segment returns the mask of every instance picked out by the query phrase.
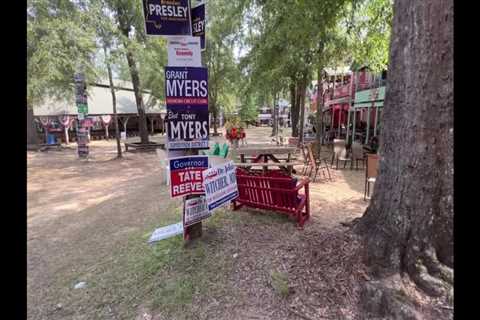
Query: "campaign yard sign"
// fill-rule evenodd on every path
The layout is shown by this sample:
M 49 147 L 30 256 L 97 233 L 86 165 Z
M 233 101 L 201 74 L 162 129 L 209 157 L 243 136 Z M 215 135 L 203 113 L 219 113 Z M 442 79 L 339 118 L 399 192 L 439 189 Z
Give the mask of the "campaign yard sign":
M 201 47 L 201 51 L 205 50 L 205 5 L 204 3 L 192 8 L 191 12 L 192 26 L 192 36 L 199 37 L 200 37 Z
M 208 210 L 210 212 L 227 204 L 238 197 L 238 189 L 236 179 L 236 168 L 232 160 L 228 162 L 215 166 L 207 170 L 203 171 L 203 184 L 205 192 Z
M 143 8 L 145 20 L 145 29 L 147 35 L 157 35 L 161 36 L 180 35 L 191 35 L 191 29 L 190 0 L 143 0 Z
M 189 67 L 201 67 L 201 57 L 200 42 L 200 38 L 196 37 L 188 36 L 173 36 L 168 38 L 168 66 Z
M 184 227 L 192 225 L 198 222 L 211 216 L 211 213 L 208 211 L 205 196 L 201 196 L 197 198 L 187 199 L 185 200 L 184 209 Z
M 208 156 L 185 156 L 183 157 L 173 158 L 169 159 L 170 179 L 170 189 L 172 198 L 195 194 L 204 194 L 204 188 L 202 184 L 202 172 L 208 168 Z
M 208 98 L 208 73 L 206 68 L 200 67 L 165 67 L 165 72 L 166 86 L 165 84 L 167 112 L 166 118 L 167 122 L 168 149 L 173 150 L 196 149 L 208 149 L 209 131 Z

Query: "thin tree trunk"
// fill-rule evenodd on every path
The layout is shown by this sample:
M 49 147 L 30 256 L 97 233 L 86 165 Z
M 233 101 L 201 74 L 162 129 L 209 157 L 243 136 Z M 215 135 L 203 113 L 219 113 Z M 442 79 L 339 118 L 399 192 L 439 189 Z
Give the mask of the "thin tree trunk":
M 213 123 L 214 135 L 217 135 L 218 133 L 217 125 L 218 113 L 215 107 L 212 111 Z
M 292 80 L 289 87 L 290 93 L 290 121 L 292 125 L 292 136 L 296 136 L 294 135 L 293 134 L 293 112 L 296 99 L 295 100 L 296 94 L 296 89 L 294 81 Z
M 107 49 L 105 44 L 103 48 L 104 50 L 105 57 L 107 69 L 108 72 L 109 82 L 112 98 L 113 109 L 115 128 L 115 132 L 117 148 L 117 158 L 122 158 L 122 153 L 120 141 L 120 134 L 118 124 L 118 117 L 116 107 L 116 97 L 112 74 L 110 63 L 108 60 L 107 53 Z
M 431 295 L 437 296 L 450 295 L 453 281 L 453 0 L 402 1 L 396 0 L 394 6 L 394 17 L 390 50 L 390 63 L 380 141 L 380 169 L 370 205 L 354 229 L 365 236 L 366 248 L 366 260 L 377 277 L 386 277 L 395 274 L 408 273 L 418 286 Z
M 277 94 L 278 93 L 274 92 L 273 97 L 272 120 L 272 132 L 271 136 L 274 137 L 278 135 L 278 117 L 277 98 Z
M 320 158 L 321 150 L 323 127 L 323 100 L 324 96 L 323 87 L 322 71 L 323 69 L 319 66 L 317 70 L 317 78 L 318 83 L 316 107 L 317 110 L 316 115 L 316 131 L 317 149 L 317 153 Z
M 305 116 L 305 100 L 307 81 L 307 77 L 308 76 L 304 75 L 301 82 L 300 89 L 299 106 L 300 104 L 300 118 L 299 139 L 299 144 L 303 144 L 304 140 L 304 136 Z

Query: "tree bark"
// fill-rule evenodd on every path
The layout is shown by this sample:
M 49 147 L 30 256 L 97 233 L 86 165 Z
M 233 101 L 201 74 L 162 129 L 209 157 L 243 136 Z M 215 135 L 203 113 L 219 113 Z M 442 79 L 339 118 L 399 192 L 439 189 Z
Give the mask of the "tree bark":
M 298 130 L 299 110 L 299 105 L 298 101 L 299 101 L 298 97 L 299 87 L 297 82 L 296 79 L 292 79 L 292 81 L 290 85 L 291 103 L 291 116 L 292 136 L 294 137 L 298 137 Z
M 323 127 L 323 102 L 324 94 L 323 87 L 322 68 L 318 66 L 317 73 L 317 78 L 318 83 L 316 107 L 317 107 L 316 118 L 316 127 L 317 153 L 320 158 L 321 151 Z
M 453 281 L 453 85 L 453 0 L 402 1 L 396 0 L 394 6 L 394 17 L 390 50 L 390 63 L 379 150 L 380 159 L 379 172 L 370 205 L 355 227 L 359 233 L 365 235 L 366 251 L 366 261 L 376 276 L 383 278 L 391 275 L 406 273 L 427 293 L 434 296 L 450 295 Z
M 300 112 L 300 117 L 299 138 L 299 144 L 303 144 L 304 140 L 304 136 L 305 116 L 305 99 L 307 83 L 307 75 L 303 75 L 300 86 L 299 106 Z
M 274 92 L 273 97 L 272 120 L 272 132 L 271 136 L 274 137 L 278 135 L 278 117 L 277 94 L 278 93 Z

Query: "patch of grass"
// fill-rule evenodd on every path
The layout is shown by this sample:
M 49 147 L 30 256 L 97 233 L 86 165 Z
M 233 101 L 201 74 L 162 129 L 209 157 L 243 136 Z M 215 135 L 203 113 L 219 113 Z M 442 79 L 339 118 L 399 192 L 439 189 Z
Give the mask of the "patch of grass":
M 233 260 L 227 248 L 222 245 L 222 240 L 218 239 L 218 233 L 205 230 L 207 228 L 219 229 L 229 220 L 225 213 L 220 210 L 217 214 L 204 222 L 204 236 L 185 247 L 182 235 L 163 240 L 153 245 L 148 245 L 147 241 L 152 231 L 156 228 L 180 221 L 181 209 L 173 203 L 147 228 L 131 234 L 106 257 L 94 264 L 70 274 L 64 279 L 65 285 L 57 292 L 59 298 L 56 302 L 68 307 L 68 312 L 81 312 L 87 319 L 99 319 L 107 316 L 110 309 L 121 319 L 134 319 L 140 305 L 162 313 L 166 317 L 172 319 L 181 319 L 188 314 L 193 302 L 203 297 L 219 297 L 230 291 L 226 281 L 233 264 Z M 87 282 L 87 289 L 75 290 L 70 289 L 80 279 Z M 58 313 L 52 318 L 59 319 L 64 315 Z
M 272 286 L 277 293 L 281 296 L 285 298 L 289 295 L 290 291 L 289 289 L 288 276 L 287 274 L 276 271 L 272 271 L 270 274 L 271 278 L 271 282 Z

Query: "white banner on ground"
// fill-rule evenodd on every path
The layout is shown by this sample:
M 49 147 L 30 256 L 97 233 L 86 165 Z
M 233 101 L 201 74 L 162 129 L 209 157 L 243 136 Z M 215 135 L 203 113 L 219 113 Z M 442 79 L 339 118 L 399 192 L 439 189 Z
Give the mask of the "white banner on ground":
M 201 67 L 201 56 L 200 41 L 200 37 L 186 36 L 169 36 L 168 39 L 168 67 Z
M 183 222 L 179 222 L 179 223 L 174 224 L 156 229 L 152 234 L 149 240 L 148 241 L 149 244 L 178 235 L 183 233 Z

